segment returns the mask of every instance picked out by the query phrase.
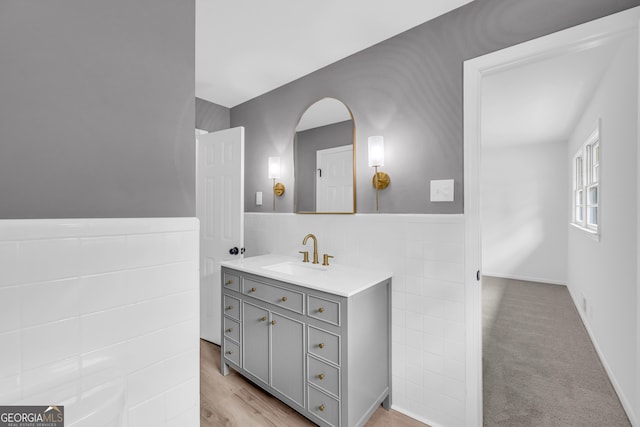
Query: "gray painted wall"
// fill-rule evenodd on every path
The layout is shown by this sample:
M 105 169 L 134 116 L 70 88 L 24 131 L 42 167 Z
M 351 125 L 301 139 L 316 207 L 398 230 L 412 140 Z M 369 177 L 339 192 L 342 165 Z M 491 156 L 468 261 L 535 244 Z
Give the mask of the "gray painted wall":
M 392 185 L 380 193 L 381 211 L 395 213 L 461 213 L 463 190 L 463 98 L 462 89 L 463 61 L 629 8 L 640 5 L 640 0 L 476 0 L 460 8 L 231 109 L 231 126 L 244 126 L 246 131 L 245 186 L 245 210 L 250 211 L 271 211 L 271 204 L 255 206 L 255 191 L 269 193 L 271 184 L 267 177 L 267 158 L 274 155 L 282 158 L 283 182 L 288 189 L 293 187 L 293 133 L 299 118 L 308 105 L 323 97 L 334 97 L 343 101 L 354 114 L 357 139 L 357 212 L 375 212 L 375 194 L 370 182 L 374 171 L 367 166 L 367 137 L 373 135 L 385 136 L 386 165 L 380 169 L 390 174 Z M 455 179 L 455 201 L 451 203 L 429 203 L 429 180 L 450 178 Z M 277 212 L 293 212 L 293 191 L 287 191 L 277 204 Z
M 195 62 L 195 1 L 151 0 L 67 0 L 41 1 L 3 0 L 0 6 L 0 56 L 2 63 L 0 74 L 0 218 L 126 217 L 195 216 L 194 76 Z
M 316 151 L 336 147 L 353 144 L 353 122 L 350 120 L 303 131 L 297 133 L 294 152 L 295 178 L 295 207 L 297 211 L 312 212 L 316 210 Z
M 230 109 L 200 98 L 196 98 L 195 109 L 195 120 L 196 128 L 212 132 L 230 128 Z

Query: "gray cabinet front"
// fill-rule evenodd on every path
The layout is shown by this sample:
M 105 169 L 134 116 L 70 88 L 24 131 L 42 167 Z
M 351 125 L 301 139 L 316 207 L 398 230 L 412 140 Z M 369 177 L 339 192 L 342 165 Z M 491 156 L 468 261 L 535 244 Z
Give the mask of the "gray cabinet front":
M 246 302 L 243 302 L 243 341 L 244 361 L 243 366 L 245 370 L 267 384 L 269 384 L 269 311 Z
M 304 363 L 305 359 L 304 344 L 304 324 L 276 313 L 271 313 L 271 330 L 272 338 L 271 345 L 272 387 L 300 405 L 304 408 Z
M 308 379 L 309 383 L 337 397 L 340 395 L 340 372 L 339 368 L 328 363 L 319 360 L 309 355 L 308 360 Z
M 391 279 L 384 280 L 348 298 L 224 267 L 222 273 L 227 285 L 223 289 L 223 344 L 221 371 L 226 376 L 229 366 L 322 427 L 362 427 L 380 404 L 389 409 L 391 402 L 391 354 L 390 349 Z

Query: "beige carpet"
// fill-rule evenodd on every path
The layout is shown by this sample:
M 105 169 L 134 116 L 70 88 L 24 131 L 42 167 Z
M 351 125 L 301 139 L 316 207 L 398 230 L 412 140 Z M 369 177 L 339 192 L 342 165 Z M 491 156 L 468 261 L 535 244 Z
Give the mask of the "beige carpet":
M 533 426 L 537 427 L 554 426 L 631 426 L 581 321 L 566 287 L 539 283 L 483 277 L 483 324 L 484 426 Z

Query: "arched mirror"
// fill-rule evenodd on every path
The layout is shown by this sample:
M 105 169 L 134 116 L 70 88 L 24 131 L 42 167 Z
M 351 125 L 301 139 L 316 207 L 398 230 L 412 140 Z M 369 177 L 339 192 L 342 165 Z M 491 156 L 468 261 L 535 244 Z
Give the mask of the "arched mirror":
M 295 208 L 296 213 L 355 213 L 355 126 L 352 114 L 345 104 L 334 98 L 324 98 L 311 105 L 303 114 L 295 130 L 294 140 Z

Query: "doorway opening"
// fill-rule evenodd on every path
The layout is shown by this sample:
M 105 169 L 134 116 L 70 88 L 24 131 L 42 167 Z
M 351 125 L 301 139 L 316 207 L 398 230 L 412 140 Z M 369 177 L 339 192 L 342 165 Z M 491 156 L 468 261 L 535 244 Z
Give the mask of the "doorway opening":
M 571 272 L 563 272 L 554 251 L 566 254 L 576 247 L 574 238 L 564 247 L 543 234 L 551 229 L 547 221 L 565 229 L 561 233 L 573 233 L 569 226 L 571 214 L 570 181 L 571 173 L 570 150 L 575 136 L 589 119 L 585 108 L 572 115 L 564 111 L 558 112 L 537 102 L 522 100 L 527 95 L 521 94 L 521 103 L 536 110 L 515 109 L 504 102 L 490 103 L 491 97 L 499 98 L 500 93 L 491 90 L 492 84 L 502 91 L 513 93 L 521 89 L 533 89 L 538 99 L 546 92 L 530 83 L 531 78 L 523 78 L 522 73 L 543 74 L 550 63 L 582 58 L 582 67 L 603 67 L 593 79 L 599 82 L 615 55 L 602 57 L 594 64 L 586 59 L 598 56 L 605 47 L 626 38 L 633 39 L 635 82 L 631 91 L 634 99 L 634 131 L 637 131 L 637 25 L 639 12 L 636 8 L 478 58 L 466 62 L 464 72 L 464 107 L 465 253 L 467 332 L 467 383 L 470 391 L 467 406 L 468 425 L 481 426 L 483 421 L 482 334 L 482 272 L 514 279 L 534 280 L 561 284 Z M 633 389 L 640 380 L 637 376 L 630 375 L 632 381 L 618 381 L 621 367 L 629 368 L 628 373 L 638 372 L 638 361 L 624 362 L 613 368 L 607 364 L 595 339 L 598 352 L 626 411 L 633 423 L 634 406 Z M 564 168 L 554 169 L 553 173 L 545 174 L 548 163 L 542 149 L 530 150 L 535 142 L 546 143 L 547 156 L 553 151 L 565 152 Z M 488 207 L 483 205 L 486 198 L 481 183 L 492 178 L 505 184 L 501 195 Z M 515 178 L 505 178 L 497 166 L 486 167 L 485 160 L 501 160 L 512 172 Z M 551 137 L 545 133 L 554 126 L 566 127 L 568 122 L 572 137 Z M 525 128 L 525 135 L 516 139 L 529 143 L 517 149 L 511 146 L 515 137 L 508 132 Z M 503 217 L 494 219 L 495 224 L 485 222 L 486 208 L 496 210 Z M 533 123 L 532 117 L 542 116 L 552 113 L 545 126 Z M 566 83 L 546 91 L 551 95 L 567 89 L 570 84 Z M 492 154 L 485 152 L 484 141 L 490 138 L 495 150 Z M 545 218 L 545 213 L 538 210 L 541 206 L 551 206 L 551 219 Z M 511 91 L 505 80 L 499 81 L 500 75 L 513 78 Z M 549 264 L 548 256 L 559 269 L 539 269 Z M 628 335 L 637 344 L 636 326 Z M 520 200 L 517 206 L 507 206 L 514 197 Z M 558 78 L 562 73 L 557 70 L 550 73 L 551 78 Z M 517 123 L 518 110 L 527 121 Z M 633 161 L 637 171 L 637 153 L 633 151 Z M 565 149 L 553 145 L 564 140 Z M 554 201 L 545 205 L 544 199 L 551 196 Z M 637 236 L 634 237 L 634 259 L 637 248 Z M 634 321 L 638 322 L 636 299 Z M 636 229 L 637 217 L 629 224 Z M 581 296 L 571 292 L 574 302 Z M 637 286 L 636 274 L 630 280 Z M 482 252 L 493 245 L 493 251 Z

